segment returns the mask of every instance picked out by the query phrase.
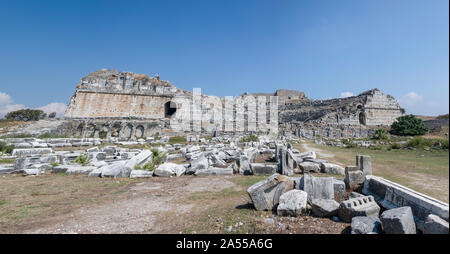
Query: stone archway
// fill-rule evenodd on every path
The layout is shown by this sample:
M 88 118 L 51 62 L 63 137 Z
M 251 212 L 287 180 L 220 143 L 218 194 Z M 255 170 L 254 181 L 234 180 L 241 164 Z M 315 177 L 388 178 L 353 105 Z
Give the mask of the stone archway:
M 133 125 L 131 124 L 127 124 L 123 130 L 122 134 L 121 135 L 122 138 L 126 138 L 128 139 L 132 137 L 133 131 Z
M 144 128 L 142 125 L 138 125 L 136 128 L 135 135 L 136 138 L 142 138 L 144 137 L 144 133 L 145 129 Z
M 122 127 L 120 123 L 118 122 L 117 122 L 113 124 L 111 132 L 111 137 L 118 137 L 120 136 L 120 132 Z
M 359 123 L 363 125 L 366 125 L 366 114 L 364 112 L 360 112 L 362 113 L 359 113 Z
M 172 101 L 169 101 L 164 104 L 164 117 L 167 118 L 171 118 L 176 113 L 177 107 L 176 103 Z
M 82 137 L 83 135 L 84 123 L 80 123 L 76 129 L 75 132 L 75 136 L 78 137 Z

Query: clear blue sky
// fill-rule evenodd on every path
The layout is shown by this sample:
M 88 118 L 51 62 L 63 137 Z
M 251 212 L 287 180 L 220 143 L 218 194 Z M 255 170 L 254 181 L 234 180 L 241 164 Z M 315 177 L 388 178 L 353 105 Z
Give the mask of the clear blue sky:
M 344 92 L 356 94 L 376 87 L 397 98 L 408 113 L 433 115 L 448 113 L 449 99 L 449 0 L 345 0 L 339 1 L 297 0 L 291 1 L 243 0 L 233 1 L 229 0 L 105 1 L 15 1 L 0 1 L 0 108 L 17 103 L 29 107 L 40 107 L 53 102 L 68 103 L 81 77 L 100 68 L 116 68 L 120 71 L 129 71 L 153 75 L 157 73 L 164 79 L 183 89 L 190 90 L 194 87 L 200 87 L 203 93 L 222 96 L 241 94 L 245 92 L 272 92 L 279 88 L 303 90 L 309 98 L 318 99 L 340 97 Z

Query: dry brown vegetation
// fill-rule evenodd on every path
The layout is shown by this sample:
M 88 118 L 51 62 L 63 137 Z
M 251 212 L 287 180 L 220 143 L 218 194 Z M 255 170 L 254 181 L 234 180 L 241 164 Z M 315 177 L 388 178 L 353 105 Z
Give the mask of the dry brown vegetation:
M 89 178 L 85 176 L 75 176 L 60 174 L 50 174 L 36 177 L 6 176 L 0 178 L 0 233 L 181 233 L 342 233 L 349 224 L 335 222 L 330 219 L 303 216 L 296 218 L 278 217 L 270 211 L 263 212 L 254 210 L 246 191 L 249 186 L 266 177 L 262 176 L 220 176 L 202 177 L 186 176 L 170 178 L 152 178 L 143 180 L 100 178 Z

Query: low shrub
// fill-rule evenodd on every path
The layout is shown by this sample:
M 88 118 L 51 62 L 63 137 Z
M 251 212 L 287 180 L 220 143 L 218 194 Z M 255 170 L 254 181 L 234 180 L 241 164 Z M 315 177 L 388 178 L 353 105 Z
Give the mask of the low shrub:
M 75 163 L 83 165 L 83 166 L 87 164 L 88 160 L 88 159 L 87 155 L 79 155 L 74 161 Z
M 0 152 L 4 153 L 11 154 L 14 148 L 14 146 L 12 145 L 8 145 L 4 142 L 0 141 Z
M 373 139 L 380 140 L 384 140 L 388 139 L 388 134 L 386 130 L 382 129 L 377 129 L 379 130 L 376 130 L 374 134 Z
M 434 141 L 430 139 L 426 139 L 419 136 L 415 136 L 414 138 L 407 142 L 406 146 L 408 147 L 417 148 L 431 147 L 435 142 Z
M 244 136 L 241 140 L 241 142 L 245 143 L 243 142 L 257 142 L 259 140 L 258 136 L 252 134 L 250 135 L 249 135 L 245 137 Z

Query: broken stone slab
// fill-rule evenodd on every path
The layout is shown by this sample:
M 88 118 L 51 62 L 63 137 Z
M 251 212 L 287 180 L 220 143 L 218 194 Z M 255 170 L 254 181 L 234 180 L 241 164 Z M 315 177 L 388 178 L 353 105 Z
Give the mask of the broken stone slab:
M 371 157 L 367 155 L 356 155 L 356 166 L 363 172 L 364 176 L 367 175 L 372 175 L 372 168 L 371 161 Z
M 113 146 L 107 146 L 103 148 L 102 151 L 103 152 L 104 152 L 109 155 L 112 155 L 116 153 L 117 151 L 117 147 Z
M 6 145 L 12 145 L 10 144 L 14 145 L 14 148 L 33 148 L 33 145 L 30 143 L 9 143 Z
M 0 165 L 0 175 L 3 174 L 7 174 L 12 172 L 16 170 L 15 169 L 13 165 L 11 164 L 3 164 L 5 165 Z
M 22 169 L 23 174 L 28 175 L 39 175 L 44 173 L 45 171 L 45 169 L 39 168 L 24 168 L 26 169 Z
M 101 176 L 104 177 L 129 177 L 132 170 L 134 170 L 137 165 L 141 165 L 147 162 L 151 162 L 153 155 L 153 153 L 149 150 L 143 150 L 142 152 L 128 160 L 124 161 L 117 162 L 107 166 L 103 167 L 102 166 L 102 171 Z
M 208 161 L 210 166 L 211 165 L 213 167 L 224 168 L 228 167 L 227 166 L 226 162 L 222 159 L 218 157 L 215 155 L 211 155 Z
M 92 142 L 74 142 L 73 141 L 72 146 L 76 147 L 87 146 L 92 146 L 95 144 Z
M 429 214 L 431 215 L 428 215 L 425 221 L 423 233 L 426 234 L 449 234 L 449 223 L 438 216 L 433 214 Z
M 345 185 L 344 181 L 333 178 L 334 197 L 335 200 L 339 202 L 343 201 L 345 197 L 346 191 Z
M 308 151 L 306 152 L 297 154 L 296 156 L 297 156 L 303 159 L 303 160 L 308 159 L 316 159 L 316 153 L 313 151 Z
M 77 166 L 67 165 L 67 169 L 65 173 L 70 175 L 74 174 L 75 175 L 82 174 L 87 175 L 97 167 L 89 166 Z
M 20 157 L 27 156 L 32 156 L 46 154 L 53 153 L 53 150 L 50 148 L 31 148 L 29 149 L 13 149 L 12 154 L 12 156 Z
M 339 203 L 332 199 L 323 199 L 317 198 L 312 201 L 312 206 L 311 204 L 312 212 L 313 214 L 318 217 L 330 217 L 336 215 L 339 208 Z
M 204 156 L 201 156 L 191 161 L 189 170 L 189 174 L 193 174 L 198 170 L 202 169 L 206 169 L 209 167 L 209 163 L 208 159 Z
M 52 173 L 66 173 L 66 172 L 68 169 L 68 165 L 60 165 L 53 167 L 51 170 Z
M 345 169 L 342 167 L 338 165 L 330 163 L 322 163 L 320 164 L 321 172 L 324 173 L 336 175 L 345 175 Z
M 372 195 L 380 204 L 384 209 L 390 209 L 405 206 L 411 207 L 416 223 L 417 228 L 423 231 L 423 227 L 427 216 L 430 214 L 435 214 L 448 222 L 449 216 L 449 205 L 446 203 L 398 184 L 377 176 L 371 175 L 367 175 L 362 191 L 363 194 L 368 195 Z
M 105 152 L 89 152 L 88 154 L 88 158 L 91 159 L 93 159 L 99 161 L 104 161 L 106 158 L 107 157 Z
M 405 206 L 384 211 L 380 217 L 383 227 L 385 234 L 416 234 L 416 228 L 411 207 Z
M 347 166 L 345 170 L 345 176 L 344 180 L 347 189 L 353 189 L 357 188 L 362 184 L 364 183 L 365 179 L 365 177 L 362 171 L 360 171 L 357 167 L 353 166 Z
M 303 160 L 306 162 L 312 162 L 320 165 L 320 164 L 324 163 L 328 163 L 328 161 L 323 159 L 313 159 L 307 158 Z
M 169 154 L 165 157 L 166 161 L 170 161 L 177 160 L 183 158 L 183 155 L 179 153 L 175 153 L 177 154 Z
M 357 216 L 352 218 L 351 223 L 351 234 L 381 234 L 382 232 L 382 226 L 381 222 L 379 218 L 374 216 Z
M 115 161 L 110 164 L 103 166 L 92 172 L 90 172 L 89 176 L 91 176 L 98 177 L 96 176 L 105 177 L 115 177 L 121 175 L 123 170 L 124 170 L 124 166 L 126 162 L 127 161 L 121 160 L 119 161 Z M 97 174 L 100 173 L 100 175 Z
M 172 175 L 180 176 L 185 173 L 186 169 L 184 166 L 178 164 L 167 162 L 160 165 L 155 169 L 154 174 L 156 176 L 167 177 L 174 176 Z
M 256 210 L 272 210 L 274 206 L 279 203 L 279 197 L 284 193 L 292 189 L 293 187 L 293 181 L 289 177 L 281 175 L 277 173 L 270 176 L 264 180 L 260 181 L 249 187 L 247 191 L 251 199 Z
M 379 217 L 380 208 L 377 204 L 372 196 L 366 196 L 368 197 L 355 198 L 344 201 L 341 203 L 338 211 L 338 215 L 341 220 L 345 222 L 349 223 L 353 217 L 360 216 L 374 216 Z
M 145 178 L 152 177 L 153 175 L 153 171 L 143 170 L 132 170 L 130 174 L 130 178 Z
M 281 195 L 279 199 L 279 203 L 277 209 L 277 214 L 280 216 L 289 216 L 296 217 L 306 211 L 307 201 L 307 193 L 303 191 L 299 190 L 290 190 Z
M 289 154 L 285 146 L 281 146 L 280 151 L 280 170 L 282 175 L 290 176 L 294 174 L 294 170 L 288 162 L 288 158 Z
M 48 146 L 52 148 L 63 147 L 72 147 L 72 144 L 70 143 L 57 143 L 53 144 L 49 144 Z
M 299 165 L 303 172 L 303 173 L 316 172 L 316 173 L 320 172 L 320 164 L 319 164 L 312 162 L 301 162 Z
M 271 175 L 278 172 L 278 165 L 271 164 L 257 163 L 250 163 L 250 168 L 251 174 L 256 175 Z
M 97 147 L 92 147 L 94 148 L 90 148 L 85 151 L 88 153 L 95 153 L 100 152 L 99 148 Z
M 334 199 L 334 178 L 330 177 L 315 177 L 308 174 L 305 174 L 302 178 L 300 185 L 304 191 L 308 193 L 308 203 L 312 203 L 313 200 L 317 198 L 328 199 Z
M 53 163 L 58 161 L 58 156 L 56 155 L 43 155 L 45 156 L 35 157 L 24 157 L 15 159 L 14 163 L 14 167 L 17 171 L 17 169 L 21 169 L 29 167 L 33 164 L 48 163 Z
M 233 175 L 233 169 L 232 167 L 226 168 L 219 168 L 209 167 L 211 168 L 204 169 L 200 169 L 195 172 L 194 175 L 198 176 L 202 176 L 219 175 Z

